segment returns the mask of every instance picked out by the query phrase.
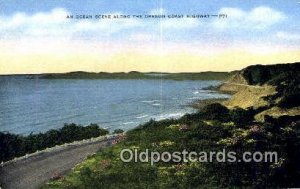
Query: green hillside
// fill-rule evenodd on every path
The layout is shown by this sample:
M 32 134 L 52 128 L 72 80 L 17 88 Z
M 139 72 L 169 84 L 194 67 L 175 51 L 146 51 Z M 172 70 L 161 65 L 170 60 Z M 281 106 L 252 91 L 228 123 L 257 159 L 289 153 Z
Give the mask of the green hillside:
M 279 85 L 280 83 L 298 79 L 300 78 L 300 62 L 296 62 L 296 63 L 285 64 L 267 65 L 256 65 L 250 66 L 242 70 L 241 72 L 244 78 L 247 80 L 248 84 L 253 85 L 261 85 L 266 84 Z

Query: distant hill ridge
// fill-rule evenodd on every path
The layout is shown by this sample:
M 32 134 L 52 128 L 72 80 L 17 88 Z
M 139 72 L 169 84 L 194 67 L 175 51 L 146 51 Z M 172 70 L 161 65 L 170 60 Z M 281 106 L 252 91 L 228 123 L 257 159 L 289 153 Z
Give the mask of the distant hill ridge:
M 207 71 L 209 72 L 189 73 L 177 73 L 155 72 L 149 72 L 143 73 L 145 72 L 132 71 L 127 73 L 123 72 L 117 72 L 113 73 L 105 72 L 98 72 L 100 73 L 90 72 L 77 71 L 75 72 L 64 73 L 42 74 L 37 76 L 38 78 L 45 79 L 161 79 L 184 80 L 226 80 L 232 76 L 235 72 L 213 72 Z M 34 76 L 30 78 L 35 78 L 35 76 Z

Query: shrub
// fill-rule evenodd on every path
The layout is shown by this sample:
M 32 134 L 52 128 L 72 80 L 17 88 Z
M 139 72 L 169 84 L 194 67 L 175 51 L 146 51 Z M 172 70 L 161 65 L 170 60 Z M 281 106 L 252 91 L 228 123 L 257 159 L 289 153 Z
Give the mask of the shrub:
M 124 130 L 120 129 L 115 129 L 113 132 L 113 134 L 119 134 L 124 133 Z
M 282 108 L 290 108 L 300 106 L 300 97 L 299 99 L 300 94 L 292 94 L 285 96 L 279 101 L 278 106 Z
M 201 118 L 204 119 L 211 120 L 226 121 L 224 122 L 228 121 L 229 115 L 229 110 L 224 106 L 218 103 L 215 103 L 208 105 L 203 108 L 199 113 Z
M 253 109 L 249 109 L 247 110 L 240 108 L 236 108 L 230 111 L 230 118 L 235 124 L 235 125 L 243 127 L 244 126 L 252 122 L 254 118 L 255 113 Z

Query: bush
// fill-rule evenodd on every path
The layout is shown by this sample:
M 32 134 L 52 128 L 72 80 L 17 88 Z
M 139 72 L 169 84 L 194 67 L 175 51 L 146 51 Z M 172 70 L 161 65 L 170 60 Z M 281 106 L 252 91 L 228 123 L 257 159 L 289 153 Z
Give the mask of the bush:
M 120 129 L 115 129 L 113 132 L 113 134 L 119 134 L 124 133 L 124 130 Z
M 253 109 L 249 109 L 247 110 L 240 108 L 236 108 L 230 111 L 230 117 L 231 121 L 235 123 L 235 125 L 240 126 L 244 126 L 252 122 L 254 118 L 255 112 Z
M 282 108 L 290 108 L 300 106 L 300 97 L 299 99 L 300 94 L 292 94 L 285 96 L 279 101 L 278 106 Z
M 224 106 L 218 103 L 214 103 L 209 105 L 208 105 L 203 108 L 199 113 L 200 114 L 200 118 L 204 119 L 211 120 L 226 121 L 224 122 L 228 121 L 229 117 L 229 110 Z

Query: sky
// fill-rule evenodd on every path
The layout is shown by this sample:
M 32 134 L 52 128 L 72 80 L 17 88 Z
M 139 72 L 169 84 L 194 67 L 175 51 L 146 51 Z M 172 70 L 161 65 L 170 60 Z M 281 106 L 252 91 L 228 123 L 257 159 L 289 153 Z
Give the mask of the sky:
M 192 72 L 211 71 L 228 71 L 237 70 L 253 64 L 263 64 L 286 63 L 300 61 L 300 0 L 254 0 L 250 1 L 238 0 L 187 0 L 183 1 L 177 0 L 78 0 L 53 0 L 49 1 L 43 0 L 0 0 L 0 74 L 53 73 L 75 71 L 107 72 L 134 71 Z M 108 19 L 96 19 L 94 15 L 130 15 L 130 18 Z M 207 15 L 227 15 L 227 17 L 193 18 L 186 18 L 187 15 Z M 94 19 L 76 19 L 76 15 L 91 15 Z M 145 15 L 165 15 L 167 18 L 145 18 Z M 169 15 L 184 15 L 184 18 L 168 18 Z M 142 18 L 133 17 L 133 15 L 142 15 Z M 73 15 L 73 20 L 67 17 Z

